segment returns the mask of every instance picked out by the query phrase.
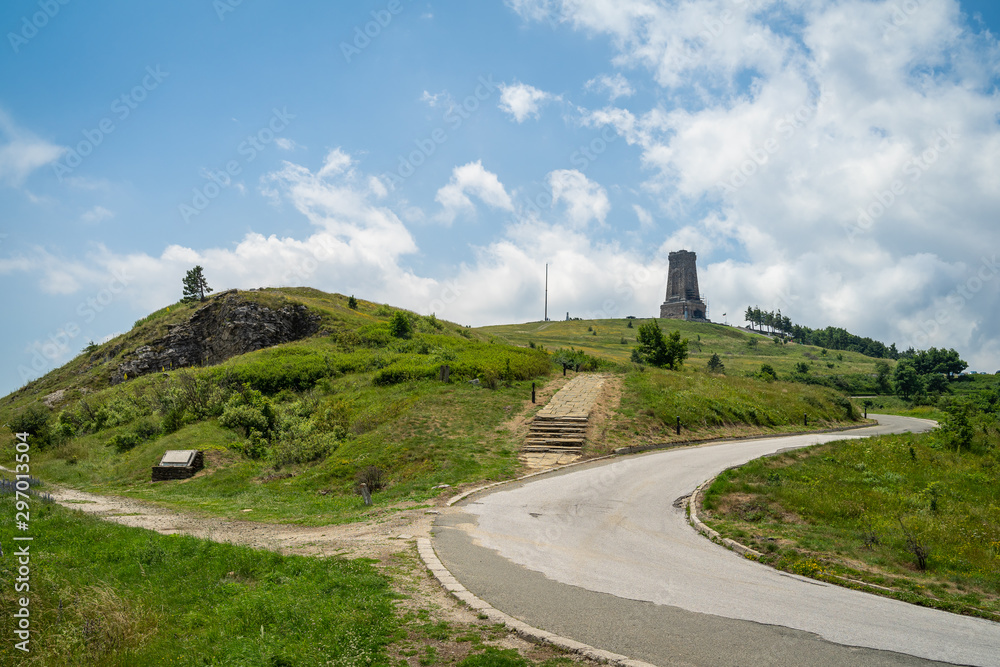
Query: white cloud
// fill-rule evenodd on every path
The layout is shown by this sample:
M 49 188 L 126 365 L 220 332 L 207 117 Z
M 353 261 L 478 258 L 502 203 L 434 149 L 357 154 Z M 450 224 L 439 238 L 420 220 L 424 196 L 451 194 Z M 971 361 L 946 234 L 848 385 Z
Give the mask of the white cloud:
M 81 214 L 81 220 L 88 223 L 97 223 L 107 219 L 113 218 L 115 214 L 107 208 L 98 205 Z
M 525 0 L 510 4 L 528 20 L 551 20 L 611 40 L 617 67 L 645 68 L 672 96 L 670 105 L 583 110 L 584 126 L 611 126 L 639 151 L 650 176 L 642 187 L 678 225 L 661 249 L 697 248 L 703 274 L 702 287 L 713 301 L 713 313 L 742 311 L 748 305 L 780 307 L 793 319 L 812 326 L 834 325 L 902 345 L 957 347 L 971 358 L 993 360 L 982 350 L 998 350 L 994 332 L 1000 329 L 1000 275 L 985 281 L 971 299 L 961 296 L 960 288 L 991 263 L 982 250 L 1000 246 L 994 211 L 1000 210 L 1000 138 L 995 80 L 1000 67 L 1000 46 L 992 35 L 971 33 L 955 0 L 924 4 L 899 20 L 896 2 L 853 1 L 775 5 L 767 13 L 716 0 L 664 4 L 649 0 L 537 2 Z M 742 258 L 712 262 L 719 250 Z M 728 20 L 716 22 L 730 8 Z
M 593 220 L 603 225 L 610 209 L 610 205 L 606 191 L 598 184 L 590 180 L 579 170 L 557 170 L 549 173 L 548 180 L 552 193 L 553 204 L 565 201 L 567 221 L 574 227 L 583 228 Z
M 54 162 L 65 152 L 66 148 L 43 140 L 16 125 L 6 113 L 0 110 L 0 182 L 17 187 L 21 186 L 30 174 L 38 168 Z
M 424 90 L 419 100 L 432 108 L 443 106 L 449 107 L 453 106 L 453 101 L 451 96 L 447 91 L 443 91 L 433 94 L 426 90 Z
M 609 94 L 609 98 L 612 102 L 621 97 L 628 97 L 634 94 L 635 91 L 627 79 L 620 73 L 616 73 L 614 76 L 604 75 L 588 80 L 585 85 L 585 89 L 593 91 L 605 90 Z
M 483 167 L 481 161 L 476 161 L 454 168 L 450 182 L 438 190 L 435 199 L 443 208 L 437 219 L 450 225 L 459 214 L 475 215 L 475 206 L 469 196 L 474 195 L 490 207 L 513 212 L 513 202 L 496 175 Z
M 289 139 L 285 137 L 276 137 L 275 140 L 275 144 L 279 149 L 287 151 L 291 151 L 301 147 L 298 143 L 293 140 Z
M 501 95 L 499 108 L 513 117 L 519 124 L 530 117 L 539 118 L 541 106 L 549 101 L 562 99 L 560 97 L 526 84 L 516 82 L 512 84 L 500 84 Z

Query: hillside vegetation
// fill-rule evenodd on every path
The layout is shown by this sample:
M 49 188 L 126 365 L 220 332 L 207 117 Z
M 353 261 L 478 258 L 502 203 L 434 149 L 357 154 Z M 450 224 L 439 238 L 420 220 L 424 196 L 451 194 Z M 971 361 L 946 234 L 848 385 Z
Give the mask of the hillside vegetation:
M 689 341 L 689 356 L 685 365 L 705 369 L 713 354 L 718 354 L 727 375 L 758 374 L 764 364 L 771 365 L 779 379 L 821 384 L 852 393 L 876 393 L 876 364 L 881 361 L 855 352 L 827 350 L 823 348 L 789 342 L 783 344 L 779 339 L 720 324 L 660 319 L 659 324 L 666 333 L 677 331 Z M 547 349 L 572 346 L 589 354 L 621 362 L 629 362 L 640 325 L 648 321 L 641 319 L 611 319 L 539 322 L 483 327 L 477 331 L 493 335 L 515 344 L 541 346 Z
M 660 321 L 665 331 L 680 330 L 689 340 L 689 359 L 675 372 L 630 362 L 636 330 L 625 320 L 518 325 L 472 329 L 388 306 L 348 298 L 304 288 L 219 293 L 203 302 L 173 304 L 137 322 L 130 332 L 85 351 L 72 361 L 0 401 L 0 419 L 34 435 L 33 472 L 49 480 L 92 491 L 132 496 L 226 517 L 262 520 L 323 524 L 377 515 L 385 506 L 428 501 L 445 487 L 514 477 L 522 468 L 518 456 L 525 423 L 540 406 L 531 404 L 531 383 L 543 390 L 564 361 L 582 372 L 601 371 L 621 378 L 620 405 L 614 395 L 602 427 L 590 436 L 584 455 L 599 455 L 623 446 L 795 431 L 858 423 L 859 408 L 832 387 L 784 381 L 799 358 L 824 357 L 818 348 L 774 344 L 766 337 L 718 325 Z M 146 368 L 136 358 L 173 358 L 171 349 L 194 322 L 218 322 L 219 332 L 199 330 L 214 354 L 229 348 L 219 342 L 228 327 L 218 313 L 263 313 L 273 323 L 275 313 L 293 313 L 315 333 L 210 365 L 162 369 L 136 377 L 120 370 Z M 199 449 L 206 452 L 206 471 L 184 482 L 151 484 L 150 471 L 166 449 Z M 838 370 L 866 377 L 873 360 L 847 352 L 830 362 Z M 366 509 L 355 489 L 365 475 L 368 483 L 380 489 L 375 507 Z M 715 352 L 725 363 L 724 372 L 707 372 L 706 359 Z M 761 360 L 770 360 L 780 379 L 757 374 Z M 451 369 L 448 383 L 438 379 L 443 364 Z M 674 432 L 679 416 L 683 433 Z
M 508 477 L 517 470 L 517 444 L 503 424 L 530 404 L 530 381 L 542 383 L 552 364 L 546 352 L 509 346 L 455 324 L 360 300 L 356 310 L 347 307 L 348 298 L 300 288 L 241 293 L 241 297 L 277 310 L 290 303 L 303 304 L 322 319 L 317 335 L 237 356 L 218 365 L 161 371 L 111 385 L 112 371 L 141 346 L 154 346 L 170 327 L 186 321 L 202 304 L 174 304 L 138 322 L 130 332 L 82 354 L 66 365 L 0 401 L 0 419 L 32 432 L 35 450 L 32 471 L 50 480 L 92 490 L 138 496 L 225 515 L 253 507 L 254 518 L 321 523 L 357 516 L 360 500 L 354 493 L 357 473 L 372 465 L 385 472 L 385 500 L 428 498 L 437 493 L 432 486 Z M 210 473 L 179 484 L 149 484 L 149 473 L 165 449 L 205 449 Z M 451 367 L 451 382 L 438 382 L 437 373 L 443 363 Z

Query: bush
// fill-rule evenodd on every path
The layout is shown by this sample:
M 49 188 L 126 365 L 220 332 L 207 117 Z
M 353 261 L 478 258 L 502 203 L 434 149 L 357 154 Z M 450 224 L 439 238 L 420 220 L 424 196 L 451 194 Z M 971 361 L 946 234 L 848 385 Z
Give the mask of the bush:
M 773 381 L 777 380 L 777 375 L 773 367 L 769 364 L 762 364 L 761 369 L 758 375 L 760 379 L 767 381 Z
M 724 373 L 725 369 L 724 365 L 717 353 L 714 353 L 710 359 L 707 365 L 708 370 L 713 373 Z
M 9 423 L 9 427 L 12 433 L 30 433 L 29 443 L 43 449 L 52 443 L 52 432 L 50 424 L 51 415 L 49 410 L 40 404 L 34 403 L 21 410 L 12 417 Z
M 358 301 L 352 294 L 348 300 L 348 307 L 353 310 L 358 310 Z
M 227 403 L 219 420 L 220 425 L 243 433 L 248 441 L 244 446 L 243 451 L 252 458 L 258 458 L 263 455 L 267 444 L 275 428 L 276 414 L 270 400 L 258 391 L 245 385 L 239 393 L 233 395 Z
M 396 338 L 411 338 L 413 331 L 413 326 L 408 316 L 403 311 L 396 311 L 389 323 L 389 331 L 392 336 Z
M 375 465 L 370 465 L 356 473 L 355 480 L 358 491 L 360 493 L 361 484 L 365 484 L 370 492 L 374 493 L 384 488 L 385 482 L 383 471 Z
M 674 331 L 664 337 L 657 320 L 653 319 L 639 327 L 636 339 L 639 345 L 636 349 L 642 361 L 656 367 L 664 367 L 674 370 L 679 369 L 688 355 L 688 339 L 680 339 L 680 331 Z

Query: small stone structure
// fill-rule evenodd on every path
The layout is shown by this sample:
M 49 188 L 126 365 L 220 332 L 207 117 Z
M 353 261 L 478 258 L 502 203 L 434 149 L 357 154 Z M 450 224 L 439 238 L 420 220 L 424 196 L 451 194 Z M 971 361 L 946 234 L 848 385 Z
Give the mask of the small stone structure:
M 204 468 L 204 456 L 201 450 L 167 450 L 161 459 L 160 463 L 152 468 L 152 482 L 158 481 L 186 479 L 191 477 L 200 470 Z
M 700 298 L 696 265 L 696 253 L 684 250 L 669 253 L 669 263 L 666 299 L 660 309 L 660 318 L 679 319 L 697 321 L 708 321 L 707 314 L 707 304 Z

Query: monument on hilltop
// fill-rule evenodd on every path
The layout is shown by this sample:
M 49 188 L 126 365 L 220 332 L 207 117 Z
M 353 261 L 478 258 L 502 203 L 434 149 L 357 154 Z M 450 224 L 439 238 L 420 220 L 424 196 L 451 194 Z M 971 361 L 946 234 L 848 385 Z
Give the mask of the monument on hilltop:
M 696 264 L 696 253 L 684 250 L 669 253 L 669 267 L 665 302 L 660 307 L 660 318 L 679 319 L 697 321 L 707 321 L 707 305 L 701 298 L 699 291 Z

